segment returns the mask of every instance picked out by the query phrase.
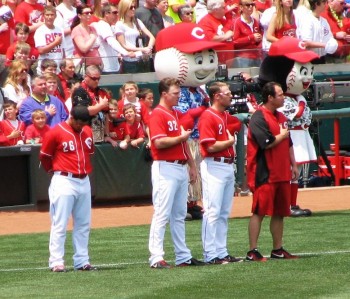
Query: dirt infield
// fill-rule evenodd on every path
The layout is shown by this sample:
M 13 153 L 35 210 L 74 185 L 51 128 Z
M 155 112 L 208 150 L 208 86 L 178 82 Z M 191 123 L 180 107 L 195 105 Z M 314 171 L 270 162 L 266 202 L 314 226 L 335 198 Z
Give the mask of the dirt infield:
M 150 224 L 153 210 L 151 205 L 143 205 L 139 206 L 135 205 L 126 207 L 122 206 L 94 207 L 92 214 L 92 228 L 113 227 L 135 225 Z M 314 212 L 321 211 L 343 210 L 350 209 L 350 186 L 308 189 L 302 189 L 299 193 L 298 203 L 301 207 L 310 209 Z M 45 232 L 49 232 L 50 228 L 49 212 L 45 211 L 38 212 L 36 211 L 0 211 L 0 235 L 5 235 L 25 233 Z M 245 197 L 236 197 L 230 217 L 245 217 L 250 215 L 251 196 Z M 69 228 L 72 227 L 70 222 Z

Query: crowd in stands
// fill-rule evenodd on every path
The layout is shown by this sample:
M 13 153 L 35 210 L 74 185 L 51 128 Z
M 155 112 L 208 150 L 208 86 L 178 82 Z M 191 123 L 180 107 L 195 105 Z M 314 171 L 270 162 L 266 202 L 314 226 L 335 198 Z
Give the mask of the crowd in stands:
M 86 91 L 90 101 L 88 105 L 97 142 L 107 141 L 116 146 L 118 140 L 136 147 L 147 134 L 147 125 L 153 99 L 151 91 L 139 91 L 136 82 L 128 82 L 122 87 L 120 96 L 113 95 L 98 87 L 101 74 L 135 73 L 152 71 L 155 39 L 159 31 L 180 22 L 193 22 L 202 27 L 209 39 L 222 42 L 222 46 L 217 48 L 220 63 L 225 63 L 230 67 L 246 67 L 259 66 L 270 44 L 285 36 L 297 37 L 321 57 L 312 63 L 321 63 L 343 61 L 349 55 L 350 31 L 349 4 L 342 0 L 302 0 L 297 4 L 290 0 L 167 0 L 89 0 L 85 3 L 79 0 L 62 0 L 62 2 L 49 0 L 4 0 L 0 9 L 0 83 L 4 97 L 9 100 L 0 115 L 1 145 L 14 145 L 19 141 L 27 143 L 39 143 L 47 129 L 42 120 L 50 127 L 67 118 L 73 104 L 72 93 Z M 45 111 L 44 117 L 37 110 Z M 25 125 L 31 134 L 26 134 Z

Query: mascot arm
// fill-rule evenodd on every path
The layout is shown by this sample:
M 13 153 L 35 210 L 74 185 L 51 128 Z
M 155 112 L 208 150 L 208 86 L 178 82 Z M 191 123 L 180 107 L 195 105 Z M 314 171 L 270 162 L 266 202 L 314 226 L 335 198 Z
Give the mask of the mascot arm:
M 300 118 L 302 115 L 305 109 L 306 104 L 304 103 L 306 102 L 299 102 L 298 105 L 298 109 L 299 107 L 297 114 L 296 113 L 295 118 Z
M 189 108 L 188 112 L 180 114 L 180 123 L 184 128 L 186 130 L 191 130 L 193 129 L 195 124 L 195 120 L 206 110 L 206 107 L 202 106 L 199 106 L 201 107 L 190 109 Z
M 231 135 L 232 135 L 239 132 L 241 128 L 241 123 L 238 118 L 234 116 L 228 115 L 227 126 L 228 129 Z

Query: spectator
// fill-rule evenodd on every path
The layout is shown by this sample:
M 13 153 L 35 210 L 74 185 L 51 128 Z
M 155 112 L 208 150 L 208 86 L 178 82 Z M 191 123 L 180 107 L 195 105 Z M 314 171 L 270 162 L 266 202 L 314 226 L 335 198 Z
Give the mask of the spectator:
M 62 45 L 64 34 L 62 29 L 54 26 L 54 21 L 56 17 L 56 9 L 52 6 L 46 6 L 43 12 L 44 24 L 38 27 L 34 35 L 35 45 L 39 53 L 39 58 L 37 70 L 38 74 L 40 74 L 41 67 L 41 63 L 43 59 L 53 59 L 56 63 L 56 69 L 55 73 L 58 72 L 57 66 L 64 57 L 64 42 Z
M 56 74 L 57 72 L 58 67 L 57 63 L 52 59 L 46 58 L 41 61 L 41 65 L 40 72 L 41 74 L 50 73 Z
M 234 48 L 232 40 L 233 36 L 233 31 L 229 29 L 225 17 L 225 4 L 224 0 L 208 0 L 207 3 L 208 14 L 202 18 L 198 24 L 204 31 L 207 38 L 212 41 L 221 42 L 225 44 L 223 46 L 215 47 L 215 50 L 227 51 L 222 53 L 218 53 L 219 63 L 227 63 L 227 61 L 233 58 L 233 52 Z
M 15 55 L 17 44 L 21 42 L 26 42 L 28 38 L 29 34 L 29 28 L 26 24 L 22 23 L 18 23 L 15 27 L 15 35 L 16 41 L 9 46 L 6 53 L 6 64 L 8 67 L 15 58 Z M 31 60 L 35 60 L 38 58 L 39 54 L 38 50 L 34 47 L 30 47 L 29 43 L 29 59 Z
M 298 4 L 296 9 L 294 10 L 295 20 L 297 28 L 297 36 L 300 36 L 301 32 L 300 31 L 300 27 L 303 21 L 306 19 L 305 16 L 311 17 L 312 16 L 312 12 L 310 6 L 310 4 L 308 0 L 300 0 Z
M 123 110 L 123 114 L 125 117 L 127 125 L 129 128 L 130 143 L 132 147 L 139 148 L 139 144 L 140 146 L 144 141 L 145 136 L 144 131 L 140 122 L 136 120 L 136 110 L 135 106 L 131 104 L 128 104 L 124 106 Z
M 256 10 L 260 12 L 261 13 L 265 12 L 264 11 L 272 6 L 272 1 L 270 0 L 256 0 L 255 2 L 256 6 Z
M 37 4 L 38 0 L 25 0 L 19 4 L 16 9 L 14 16 L 15 23 L 22 23 L 26 24 L 29 28 L 29 34 L 27 42 L 33 49 L 35 47 L 34 38 L 34 34 L 37 28 L 38 28 L 43 24 L 42 15 L 44 8 L 41 4 Z
M 6 0 L 4 5 L 0 7 L 0 74 L 2 71 L 1 67 L 2 68 L 4 64 L 4 60 L 7 49 L 9 48 L 12 42 L 12 36 L 11 32 L 14 28 L 14 12 L 16 8 L 17 4 L 17 0 Z
M 178 14 L 178 10 L 183 6 L 187 4 L 188 4 L 192 7 L 194 7 L 196 4 L 196 0 L 168 0 L 169 6 L 167 13 L 174 21 L 176 23 L 180 23 L 181 21 Z
M 81 86 L 81 80 L 77 78 L 72 78 L 67 81 L 67 85 L 68 97 L 66 101 L 65 100 L 65 104 L 69 112 L 71 111 L 72 107 L 72 98 L 73 92 Z
M 3 106 L 4 110 L 4 120 L 0 121 L 0 146 L 11 146 L 23 144 L 24 138 L 25 126 L 24 122 L 17 119 L 17 115 L 18 111 L 16 103 L 10 100 L 4 102 Z
M 64 58 L 61 62 L 59 66 L 60 70 L 60 72 L 58 75 L 58 77 L 60 81 L 58 85 L 58 90 L 60 94 L 60 96 L 66 100 L 70 97 L 70 93 L 69 89 L 67 85 L 68 80 L 75 78 L 79 78 L 78 77 L 75 73 L 75 68 L 74 64 L 73 59 L 69 58 Z
M 102 13 L 102 11 L 103 7 L 111 3 L 110 2 L 109 0 L 94 0 L 93 3 L 93 12 L 94 12 L 89 22 L 89 24 L 93 24 L 94 23 L 99 22 L 99 20 L 103 18 Z
M 53 73 L 45 73 L 44 75 L 46 79 L 47 91 L 48 94 L 57 97 L 62 102 L 66 110 L 67 114 L 69 114 L 69 112 L 66 107 L 65 105 L 65 101 L 64 97 L 61 96 L 58 90 L 58 85 L 59 79 L 57 75 Z
M 87 66 L 94 65 L 102 67 L 102 61 L 98 51 L 99 45 L 99 41 L 97 38 L 97 33 L 94 27 L 92 27 L 89 23 L 92 13 L 91 7 L 87 6 L 83 4 L 83 5 L 77 7 L 77 15 L 74 19 L 72 23 L 71 30 L 72 28 L 71 36 L 73 41 L 74 47 L 74 57 L 77 58 L 74 62 L 76 66 L 79 65 L 83 68 L 86 68 Z
M 107 4 L 102 7 L 101 11 L 102 19 L 97 22 L 93 23 L 93 25 L 98 35 L 100 46 L 98 50 L 103 62 L 103 74 L 119 73 L 120 69 L 119 58 L 122 55 L 130 57 L 135 57 L 134 52 L 129 52 L 122 47 L 116 39 L 115 33 L 112 26 L 116 24 L 118 13 L 117 8 L 113 5 Z
M 123 149 L 126 149 L 130 140 L 130 128 L 127 124 L 125 118 L 119 117 L 118 101 L 112 98 L 109 102 L 109 112 L 106 117 L 105 136 L 104 141 L 110 143 L 114 147 L 119 147 Z
M 28 97 L 31 93 L 29 79 L 30 81 L 30 77 L 28 74 L 28 69 L 27 65 L 24 61 L 20 60 L 15 60 L 11 65 L 9 69 L 9 73 L 4 85 L 4 89 L 3 89 L 5 96 L 9 99 L 13 101 L 17 104 L 17 108 L 19 109 L 24 99 Z
M 91 65 L 86 68 L 86 73 L 83 82 L 81 83 L 81 87 L 76 89 L 72 95 L 72 105 L 73 107 L 79 104 L 87 105 L 89 112 L 92 117 L 91 126 L 93 131 L 94 141 L 95 143 L 104 141 L 104 131 L 105 115 L 108 111 L 108 101 L 111 97 L 109 93 L 105 90 L 99 87 L 98 84 L 101 77 L 101 70 L 97 66 Z M 80 103 L 82 99 L 85 103 Z
M 296 29 L 297 29 L 294 15 L 293 10 L 293 2 L 290 0 L 276 0 L 276 13 L 274 13 L 269 24 L 266 36 L 267 40 L 272 43 L 283 37 L 283 36 L 296 37 Z
M 263 219 L 267 215 L 271 216 L 270 225 L 270 230 L 273 241 L 273 249 L 271 252 L 271 258 L 282 259 L 291 259 L 298 258 L 282 248 L 283 243 L 284 217 L 290 216 L 290 196 L 291 190 L 290 181 L 299 175 L 290 138 L 289 131 L 286 126 L 287 122 L 287 118 L 281 113 L 276 110 L 283 106 L 284 98 L 283 91 L 280 85 L 274 82 L 269 82 L 263 87 L 262 94 L 263 106 L 252 115 L 249 126 L 248 137 L 247 165 L 248 181 L 250 189 L 253 193 L 252 215 L 250 219 L 249 228 L 249 241 L 250 249 L 247 254 L 246 261 L 266 261 L 267 259 L 258 251 L 257 247 Z
M 273 15 L 275 14 L 276 10 L 275 1 L 277 0 L 274 0 L 272 6 L 264 11 L 261 16 L 260 19 L 260 25 L 262 26 L 263 32 L 262 48 L 265 53 L 267 53 L 271 45 L 271 43 L 267 40 L 267 36 L 266 38 L 268 28 Z
M 62 2 L 56 7 L 57 13 L 61 15 L 63 21 L 63 25 L 62 27 L 64 31 L 64 44 L 63 42 L 64 47 L 65 57 L 68 58 L 73 58 L 74 46 L 71 35 L 71 27 L 73 20 L 76 16 L 77 15 L 76 8 L 73 6 L 75 2 L 74 0 L 62 0 Z
M 46 134 L 50 129 L 50 128 L 46 123 L 46 116 L 45 112 L 41 109 L 37 109 L 32 112 L 32 124 L 27 127 L 24 134 L 25 138 L 25 143 L 28 144 L 41 144 Z
M 345 57 L 350 53 L 350 45 L 349 47 L 350 39 L 350 21 L 348 18 L 344 18 L 343 15 L 345 8 L 346 3 L 345 0 L 328 0 L 328 8 L 320 15 L 328 21 L 332 33 L 334 37 L 338 42 L 338 46 L 337 51 L 333 54 L 328 54 L 326 58 L 326 62 L 329 63 L 343 62 Z
M 305 43 L 307 48 L 313 51 L 320 56 L 311 62 L 314 64 L 322 64 L 326 63 L 326 54 L 332 54 L 336 52 L 338 45 L 337 41 L 334 38 L 327 20 L 319 15 L 325 10 L 326 0 L 309 0 L 312 13 L 308 18 L 306 18 L 302 21 L 299 29 L 300 35 L 299 39 L 303 40 Z
M 150 32 L 153 36 L 155 39 L 160 29 L 161 31 L 164 27 L 163 17 L 157 8 L 157 4 L 158 0 L 145 0 L 145 2 L 143 6 L 137 8 L 135 12 L 135 17 L 141 21 Z M 148 44 L 149 40 L 148 36 L 146 39 L 145 37 L 145 43 Z
M 136 52 L 136 58 L 123 57 L 123 73 L 137 73 L 150 71 L 150 59 L 153 47 L 155 43 L 155 39 L 151 32 L 146 28 L 142 21 L 136 18 L 135 15 L 136 3 L 132 0 L 121 0 L 118 5 L 119 17 L 119 21 L 116 23 L 117 39 L 122 46 L 128 51 L 132 51 Z M 149 39 L 148 43 L 144 43 L 143 39 L 146 35 Z
M 168 0 L 158 0 L 157 8 L 162 16 L 163 20 L 164 28 L 166 28 L 175 24 L 173 19 L 170 16 L 166 15 L 167 10 L 168 10 L 169 5 L 168 4 Z
M 196 22 L 199 23 L 199 22 L 202 18 L 208 14 L 207 5 L 207 0 L 198 0 L 194 8 L 195 18 Z
M 59 99 L 53 96 L 47 94 L 47 90 L 46 79 L 44 76 L 38 76 L 33 78 L 32 83 L 32 95 L 26 98 L 23 102 L 19 110 L 19 118 L 27 125 L 31 124 L 32 121 L 31 116 L 32 112 L 37 109 L 41 109 L 45 111 L 47 119 L 47 124 L 52 127 L 61 122 L 66 120 L 68 116 L 62 103 Z
M 138 87 L 136 83 L 132 81 L 127 81 L 129 82 L 124 83 L 122 87 L 121 86 L 122 94 L 123 94 L 122 99 L 118 102 L 119 110 L 119 111 L 123 111 L 123 109 L 124 105 L 128 104 L 132 104 L 135 106 L 137 119 L 139 121 L 144 125 L 147 126 L 149 121 L 149 113 L 147 107 L 146 107 L 144 102 L 140 101 L 140 100 L 137 96 L 138 91 Z
M 194 22 L 194 18 L 193 17 L 194 13 L 192 7 L 189 5 L 182 5 L 178 10 L 179 19 L 183 22 L 193 23 Z
M 139 100 L 144 103 L 147 109 L 150 115 L 153 109 L 154 95 L 152 90 L 148 88 L 144 88 L 139 91 L 137 97 L 138 95 Z
M 263 31 L 259 23 L 256 19 L 252 17 L 253 9 L 254 11 L 255 3 L 251 0 L 241 0 L 241 16 L 234 21 L 234 30 L 233 42 L 235 50 L 240 50 L 236 52 L 237 57 L 234 60 L 233 67 L 238 68 L 256 67 L 260 66 L 262 57 L 262 51 L 261 53 L 262 43 Z

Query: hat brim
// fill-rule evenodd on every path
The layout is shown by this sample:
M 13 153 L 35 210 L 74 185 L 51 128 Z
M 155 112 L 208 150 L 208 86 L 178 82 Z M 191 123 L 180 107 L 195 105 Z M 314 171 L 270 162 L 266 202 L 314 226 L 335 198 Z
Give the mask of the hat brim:
M 198 52 L 209 49 L 213 49 L 224 45 L 225 44 L 220 42 L 204 41 L 199 41 L 195 42 L 191 41 L 192 42 L 174 45 L 175 48 L 182 52 L 187 53 L 191 53 Z
M 284 56 L 297 62 L 302 63 L 308 63 L 317 58 L 319 58 L 319 55 L 312 51 L 300 51 L 302 52 L 286 53 Z

